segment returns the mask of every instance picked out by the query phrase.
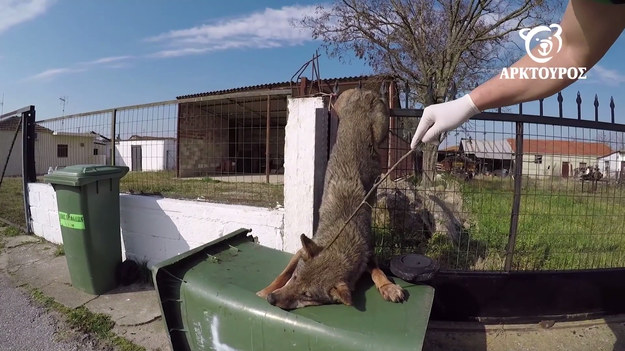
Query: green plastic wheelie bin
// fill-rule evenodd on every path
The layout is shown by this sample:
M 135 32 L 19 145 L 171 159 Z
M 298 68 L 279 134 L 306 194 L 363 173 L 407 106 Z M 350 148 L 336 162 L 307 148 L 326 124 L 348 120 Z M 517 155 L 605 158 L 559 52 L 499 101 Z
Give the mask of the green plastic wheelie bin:
M 353 295 L 354 306 L 336 305 L 312 306 L 290 311 L 283 310 L 256 296 L 255 292 L 263 288 L 283 270 L 292 255 L 257 244 L 248 229 L 241 229 L 211 242 L 159 263 L 152 268 L 153 276 L 172 350 L 183 351 L 218 350 L 237 350 L 272 351 L 279 350 L 342 351 L 421 350 L 424 340 L 434 296 L 434 290 L 431 286 L 410 283 L 394 278 L 409 294 L 408 300 L 400 304 L 384 301 L 370 278 L 365 276 L 357 285 Z
M 128 167 L 120 166 L 90 165 L 73 165 L 58 170 L 44 177 L 44 181 L 52 184 L 56 193 L 59 217 L 65 254 L 72 285 L 85 292 L 98 295 L 113 289 L 118 285 L 117 270 L 122 261 L 121 256 L 119 191 L 119 180 L 129 171 Z

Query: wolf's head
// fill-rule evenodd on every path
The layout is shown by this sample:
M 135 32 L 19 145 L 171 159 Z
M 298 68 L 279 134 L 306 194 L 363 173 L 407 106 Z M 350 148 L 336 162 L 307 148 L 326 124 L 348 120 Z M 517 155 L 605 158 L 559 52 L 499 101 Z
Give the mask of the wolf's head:
M 352 305 L 351 291 L 342 271 L 338 266 L 342 263 L 326 259 L 323 249 L 303 234 L 301 236 L 302 248 L 299 253 L 301 257 L 294 272 L 286 285 L 274 291 L 267 296 L 267 301 L 271 304 L 287 310 L 308 306 L 337 303 Z

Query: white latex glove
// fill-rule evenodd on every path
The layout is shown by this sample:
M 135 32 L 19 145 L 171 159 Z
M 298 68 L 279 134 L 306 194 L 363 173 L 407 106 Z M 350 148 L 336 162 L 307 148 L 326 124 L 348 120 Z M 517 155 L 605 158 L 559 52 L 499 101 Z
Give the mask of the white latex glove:
M 472 117 L 480 112 L 468 94 L 460 98 L 443 103 L 431 105 L 425 108 L 421 119 L 411 142 L 411 148 L 414 149 L 420 141 L 427 143 L 437 142 L 441 133 L 454 129 Z

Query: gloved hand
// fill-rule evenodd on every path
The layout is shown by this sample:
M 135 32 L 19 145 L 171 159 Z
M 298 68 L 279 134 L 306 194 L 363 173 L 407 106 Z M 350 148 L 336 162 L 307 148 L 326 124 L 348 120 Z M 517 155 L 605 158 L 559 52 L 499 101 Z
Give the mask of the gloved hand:
M 443 103 L 431 105 L 425 108 L 421 119 L 411 142 L 411 148 L 414 149 L 420 141 L 427 143 L 437 142 L 441 133 L 456 128 L 473 116 L 480 112 L 468 94 L 460 98 Z

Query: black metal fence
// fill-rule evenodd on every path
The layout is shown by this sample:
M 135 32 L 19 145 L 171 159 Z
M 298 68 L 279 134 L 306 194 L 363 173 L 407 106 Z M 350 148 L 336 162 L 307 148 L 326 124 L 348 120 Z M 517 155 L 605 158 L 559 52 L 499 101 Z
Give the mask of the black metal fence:
M 544 116 L 544 100 L 518 106 L 516 112 L 484 112 L 446 136 L 437 151 L 436 176 L 432 184 L 417 183 L 411 168 L 378 190 L 378 204 L 374 212 L 374 231 L 376 235 L 378 253 L 388 257 L 398 253 L 419 252 L 434 258 L 447 270 L 472 271 L 531 271 L 593 269 L 625 267 L 625 185 L 625 125 L 615 123 L 615 107 L 612 99 L 608 114 L 600 115 L 598 99 L 594 100 L 594 119 L 582 119 L 581 97 L 577 97 L 576 106 L 578 112 L 576 118 L 563 118 L 563 95 L 557 94 L 558 117 Z M 394 109 L 391 118 L 397 119 L 396 126 L 415 125 L 423 110 L 406 110 Z M 407 150 L 407 140 L 390 146 L 399 148 L 389 151 L 399 155 Z M 539 112 L 534 115 L 525 114 L 522 110 L 532 108 Z M 433 169 L 424 169 L 424 173 L 434 173 Z M 396 135 L 407 134 L 398 128 Z

